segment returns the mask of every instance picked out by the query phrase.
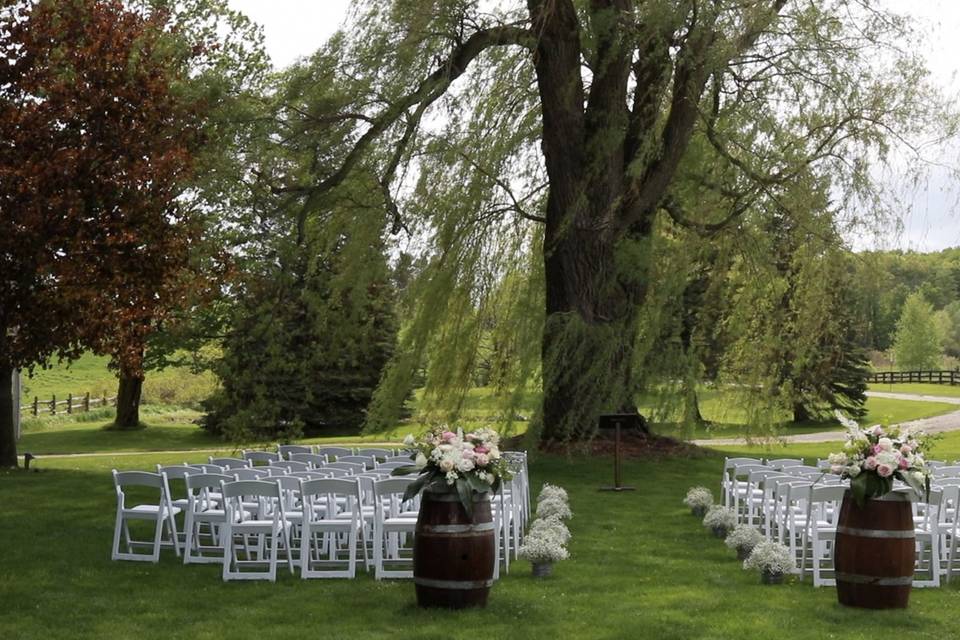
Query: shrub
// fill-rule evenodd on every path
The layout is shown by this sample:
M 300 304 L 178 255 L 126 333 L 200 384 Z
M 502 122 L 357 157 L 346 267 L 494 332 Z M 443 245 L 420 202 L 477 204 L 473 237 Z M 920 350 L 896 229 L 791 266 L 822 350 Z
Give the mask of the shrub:
M 774 541 L 763 541 L 755 546 L 748 558 L 743 562 L 744 569 L 754 569 L 774 575 L 787 573 L 793 570 L 795 566 L 793 555 L 785 545 Z

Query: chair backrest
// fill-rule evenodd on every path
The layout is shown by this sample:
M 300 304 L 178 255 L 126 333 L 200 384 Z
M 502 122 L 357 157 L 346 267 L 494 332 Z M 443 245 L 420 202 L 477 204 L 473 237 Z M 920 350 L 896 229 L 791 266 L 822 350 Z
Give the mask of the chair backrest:
M 285 476 L 289 473 L 289 469 L 284 466 L 282 462 L 279 462 L 278 464 L 258 467 L 258 469 L 268 472 L 270 476 Z
M 299 479 L 305 480 L 318 479 L 330 477 L 328 473 L 322 471 L 312 470 L 313 471 L 291 472 L 287 477 L 301 478 Z
M 236 477 L 236 481 L 255 481 L 269 477 L 269 472 L 262 469 L 246 468 L 241 468 L 230 470 L 231 474 Z
M 404 506 L 402 496 L 410 484 L 416 480 L 412 477 L 403 477 L 399 478 L 391 478 L 374 481 L 373 486 L 374 506 L 378 513 L 385 515 L 394 517 L 398 515 Z
M 413 466 L 413 461 L 405 459 L 391 459 L 378 465 L 377 470 L 390 470 L 394 469 Z
M 809 465 L 794 465 L 792 466 L 786 466 L 781 469 L 782 472 L 786 474 L 796 475 L 812 473 L 822 474 L 823 470 L 815 466 Z
M 280 486 L 275 482 L 256 480 L 241 480 L 232 482 L 226 482 L 222 484 L 222 494 L 225 499 L 247 497 L 280 498 Z
M 930 469 L 938 468 L 941 467 L 948 466 L 948 462 L 937 460 L 926 460 L 926 466 Z
M 352 455 L 346 456 L 339 456 L 336 460 L 337 463 L 355 463 L 363 465 L 365 469 L 371 469 L 377 466 L 377 461 L 374 456 Z
M 210 464 L 218 465 L 224 469 L 237 469 L 251 467 L 252 465 L 250 461 L 243 459 L 222 457 L 218 458 L 211 456 L 208 460 Z
M 312 468 L 310 464 L 306 462 L 295 461 L 291 460 L 286 460 L 274 464 L 273 467 L 280 467 L 285 469 L 289 472 L 298 471 L 308 471 Z
M 780 470 L 786 467 L 795 466 L 803 466 L 805 463 L 803 459 L 796 459 L 785 458 L 781 459 L 766 460 L 766 465 L 774 469 Z
M 334 478 L 351 477 L 355 474 L 353 469 L 345 469 L 327 466 L 320 469 L 315 470 L 323 473 L 330 477 Z
M 935 478 L 960 477 L 960 465 L 952 465 L 950 466 L 943 466 L 932 469 L 932 476 Z
M 365 465 L 361 463 L 349 462 L 335 462 L 326 464 L 323 468 L 324 470 L 333 469 L 339 469 L 349 471 L 353 474 L 360 473 L 366 470 Z
M 367 456 L 372 456 L 379 459 L 386 459 L 394 456 L 394 452 L 392 450 L 383 448 L 361 448 L 363 449 L 358 449 L 356 455 Z
M 361 502 L 360 486 L 357 480 L 350 479 L 325 478 L 301 481 L 300 492 L 305 505 L 304 514 L 313 521 L 323 519 L 335 519 L 339 513 L 349 512 L 358 521 L 362 516 L 359 506 Z M 317 506 L 324 506 L 324 509 L 316 509 Z M 342 501 L 337 498 L 346 499 Z
M 158 473 L 166 473 L 168 479 L 184 479 L 187 475 L 199 473 L 203 473 L 203 469 L 199 466 L 189 465 L 185 464 L 179 465 L 165 465 L 157 464 L 156 467 Z
M 734 467 L 732 471 L 734 477 L 746 480 L 753 471 L 771 471 L 771 469 L 765 465 L 749 463 L 745 463 Z
M 353 455 L 353 450 L 349 448 L 339 447 L 317 447 L 317 454 L 322 455 L 337 457 L 349 455 Z
M 327 456 L 325 455 L 302 453 L 293 453 L 289 455 L 290 461 L 308 464 L 316 468 L 324 466 L 328 461 Z
M 931 482 L 933 486 L 941 487 L 960 486 L 960 478 L 952 477 L 948 477 L 944 478 L 931 478 Z
M 188 491 L 192 492 L 198 489 L 220 489 L 222 483 L 235 482 L 234 477 L 226 474 L 204 473 L 187 476 L 185 479 Z
M 280 454 L 275 452 L 259 451 L 248 451 L 244 450 L 242 454 L 243 458 L 255 465 L 259 463 L 261 464 L 268 465 L 281 460 Z
M 313 446 L 297 445 L 278 445 L 278 452 L 282 458 L 289 459 L 291 454 L 313 454 Z
M 193 465 L 200 469 L 201 469 L 202 473 L 209 474 L 219 474 L 224 471 L 224 467 L 220 465 L 204 463 L 205 464 L 199 464 Z
M 112 472 L 114 483 L 116 488 L 121 489 L 127 486 L 138 486 L 155 488 L 163 490 L 164 485 L 163 473 L 156 473 L 140 471 L 130 471 L 120 472 L 115 469 Z
M 762 459 L 739 457 L 735 457 L 733 458 L 725 458 L 724 465 L 724 470 L 728 471 L 739 465 L 752 464 L 762 465 Z

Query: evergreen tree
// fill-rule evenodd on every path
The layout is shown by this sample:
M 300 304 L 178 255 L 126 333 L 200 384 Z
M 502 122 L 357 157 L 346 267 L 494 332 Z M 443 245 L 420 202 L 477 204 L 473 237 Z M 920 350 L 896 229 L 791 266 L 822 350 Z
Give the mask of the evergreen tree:
M 897 331 L 893 348 L 898 367 L 902 370 L 914 370 L 935 369 L 940 366 L 942 338 L 934 314 L 933 308 L 920 292 L 915 292 L 906 299 L 897 327 Z

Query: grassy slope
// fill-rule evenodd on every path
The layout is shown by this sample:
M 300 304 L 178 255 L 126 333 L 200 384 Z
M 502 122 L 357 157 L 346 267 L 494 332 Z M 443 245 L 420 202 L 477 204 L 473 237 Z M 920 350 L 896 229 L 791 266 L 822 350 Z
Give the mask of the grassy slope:
M 182 457 L 146 455 L 137 457 L 46 460 L 44 473 L 0 475 L 0 536 L 6 548 L 0 574 L 0 636 L 25 640 L 56 638 L 220 639 L 228 629 L 230 638 L 287 638 L 318 631 L 328 638 L 547 638 L 766 639 L 816 640 L 835 636 L 850 640 L 886 637 L 894 627 L 898 637 L 925 639 L 955 637 L 958 587 L 916 591 L 907 611 L 871 612 L 839 608 L 832 588 L 816 589 L 796 582 L 776 587 L 759 586 L 756 574 L 743 571 L 731 553 L 686 512 L 680 500 L 691 484 L 717 485 L 721 458 L 626 463 L 624 476 L 640 490 L 633 493 L 600 493 L 595 488 L 608 480 L 610 459 L 536 458 L 531 467 L 535 487 L 546 480 L 568 488 L 573 509 L 571 559 L 557 566 L 554 577 L 535 582 L 525 561 L 513 564 L 509 575 L 495 586 L 488 609 L 460 613 L 415 609 L 412 585 L 406 581 L 377 583 L 365 575 L 355 580 L 302 581 L 283 572 L 277 583 L 222 584 L 217 566 L 182 566 L 167 552 L 159 565 L 110 562 L 109 551 L 115 504 L 107 472 L 111 467 L 146 468 L 158 462 L 178 462 Z

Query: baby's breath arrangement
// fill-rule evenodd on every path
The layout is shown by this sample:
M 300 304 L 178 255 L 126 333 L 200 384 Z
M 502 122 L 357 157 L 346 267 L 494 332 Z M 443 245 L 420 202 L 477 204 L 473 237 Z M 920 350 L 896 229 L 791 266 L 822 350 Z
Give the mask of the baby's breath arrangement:
M 528 536 L 544 534 L 558 538 L 562 544 L 566 544 L 569 540 L 571 536 L 569 530 L 560 518 L 556 516 L 552 516 L 544 518 L 539 518 L 533 521 L 529 531 Z
M 738 558 L 744 560 L 756 546 L 765 540 L 764 536 L 756 527 L 749 525 L 738 525 L 728 535 L 725 540 L 725 544 L 729 548 L 737 551 Z
M 537 518 L 546 518 L 555 517 L 561 519 L 568 519 L 572 517 L 572 513 L 569 506 L 566 501 L 558 497 L 554 496 L 538 501 L 536 512 Z
M 713 496 L 708 488 L 701 486 L 697 486 L 689 489 L 683 503 L 689 507 L 694 515 L 701 517 L 705 514 L 706 510 L 713 506 Z
M 538 496 L 537 501 L 538 503 L 545 500 L 558 499 L 565 503 L 568 503 L 568 494 L 564 488 L 548 483 L 545 483 L 542 488 Z
M 774 541 L 763 541 L 756 546 L 744 562 L 744 568 L 759 570 L 764 576 L 765 581 L 770 581 L 769 577 L 779 577 L 793 570 L 795 566 L 793 555 L 785 545 Z
M 716 505 L 709 508 L 703 520 L 704 526 L 711 529 L 717 537 L 726 537 L 727 533 L 734 529 L 737 524 L 737 517 L 735 512 L 730 508 Z

